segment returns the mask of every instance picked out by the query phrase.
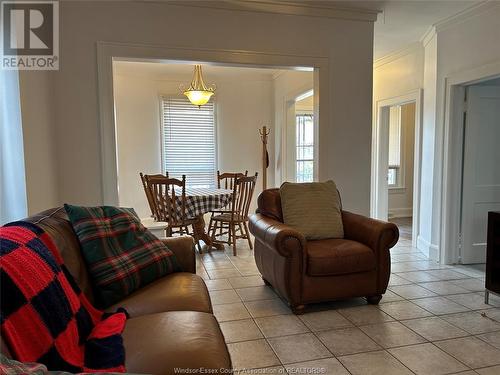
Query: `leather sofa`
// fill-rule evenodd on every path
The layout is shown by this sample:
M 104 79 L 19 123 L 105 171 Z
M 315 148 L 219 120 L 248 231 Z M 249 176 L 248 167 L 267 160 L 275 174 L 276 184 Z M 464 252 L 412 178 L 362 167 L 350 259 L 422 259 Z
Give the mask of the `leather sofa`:
M 193 248 L 193 239 L 189 236 L 164 239 L 164 241 L 175 254 L 184 272 L 170 274 L 142 288 L 110 308 L 112 312 L 118 307 L 126 308 L 130 316 L 123 334 L 126 356 L 126 368 L 129 373 L 176 374 L 175 368 L 197 369 L 202 368 L 220 371 L 232 368 L 230 356 L 218 323 L 213 314 L 210 297 L 203 279 L 196 275 L 195 254 Z M 42 227 L 52 238 L 60 251 L 67 267 L 82 290 L 90 300 L 94 301 L 89 276 L 84 263 L 77 238 L 63 208 L 49 210 L 26 219 Z M 8 347 L 2 339 L 2 353 L 8 356 Z
M 399 232 L 396 225 L 372 219 L 342 210 L 342 218 L 344 229 L 344 238 L 307 241 L 302 234 L 283 223 L 279 189 L 269 189 L 262 192 L 258 198 L 257 214 L 251 216 L 249 224 L 251 233 L 255 236 L 255 248 L 254 253 L 257 266 L 265 282 L 273 287 L 281 297 L 287 301 L 294 313 L 299 314 L 304 312 L 305 305 L 315 303 L 365 296 L 369 304 L 378 304 L 387 287 L 390 274 L 390 256 L 389 249 L 397 243 Z

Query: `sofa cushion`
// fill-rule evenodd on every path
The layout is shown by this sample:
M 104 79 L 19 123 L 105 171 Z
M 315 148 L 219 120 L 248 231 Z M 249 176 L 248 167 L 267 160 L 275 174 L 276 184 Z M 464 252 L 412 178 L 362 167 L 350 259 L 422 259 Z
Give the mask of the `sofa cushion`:
M 121 208 L 108 206 L 94 207 L 86 207 L 74 206 L 65 204 L 65 209 L 81 245 L 82 253 L 91 275 L 97 304 L 101 307 L 105 308 L 121 300 L 135 291 L 163 276 L 180 270 L 175 254 L 160 240 L 144 227 L 132 209 Z
M 223 336 L 216 319 L 212 314 L 190 311 L 178 311 L 147 315 L 134 318 L 128 320 L 123 335 L 126 354 L 126 367 L 128 372 L 135 373 L 162 375 L 167 374 L 177 374 L 174 368 L 193 369 L 231 369 L 231 361 Z
M 348 274 L 374 270 L 376 266 L 376 259 L 373 250 L 366 246 L 358 242 L 342 239 L 328 239 L 324 240 L 309 241 L 307 245 L 307 273 L 311 276 L 322 276 Z
M 284 223 L 288 225 L 304 235 L 307 240 L 315 240 L 331 238 L 344 238 L 341 210 L 340 197 L 335 184 L 332 180 L 322 183 L 291 183 L 287 182 L 283 183 L 280 189 L 281 201 Z
M 131 317 L 135 317 L 144 315 L 170 311 L 195 311 L 211 313 L 212 309 L 211 302 L 206 285 L 201 277 L 190 273 L 181 272 L 168 275 L 144 287 L 107 309 L 114 312 L 118 307 L 124 307 Z
M 258 197 L 258 207 L 257 212 L 280 222 L 283 222 L 282 208 L 281 203 L 280 190 L 279 188 L 265 189 Z

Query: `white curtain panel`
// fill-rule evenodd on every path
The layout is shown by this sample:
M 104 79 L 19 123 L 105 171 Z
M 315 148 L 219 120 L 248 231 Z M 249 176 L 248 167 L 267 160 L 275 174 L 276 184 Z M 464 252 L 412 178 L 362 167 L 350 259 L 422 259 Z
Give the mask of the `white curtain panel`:
M 27 204 L 22 127 L 20 101 L 19 80 L 18 71 L 0 69 L 0 225 L 23 218 L 27 215 Z

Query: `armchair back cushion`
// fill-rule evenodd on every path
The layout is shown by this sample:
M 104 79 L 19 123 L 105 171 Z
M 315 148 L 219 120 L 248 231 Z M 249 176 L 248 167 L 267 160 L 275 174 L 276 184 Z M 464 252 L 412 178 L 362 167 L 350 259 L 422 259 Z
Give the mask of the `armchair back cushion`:
M 288 225 L 304 235 L 307 240 L 315 240 L 344 237 L 341 209 L 340 197 L 335 184 L 332 180 L 321 183 L 292 183 L 286 182 L 280 187 L 281 203 L 284 223 Z

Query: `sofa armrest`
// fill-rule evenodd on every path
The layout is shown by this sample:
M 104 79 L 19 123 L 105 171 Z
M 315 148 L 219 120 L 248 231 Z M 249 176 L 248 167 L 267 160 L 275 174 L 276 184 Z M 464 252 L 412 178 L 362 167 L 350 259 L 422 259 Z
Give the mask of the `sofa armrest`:
M 347 239 L 356 241 L 362 243 L 377 252 L 381 251 L 383 249 L 388 249 L 392 247 L 397 243 L 399 236 L 399 232 L 398 228 L 395 224 L 374 219 L 346 211 L 342 211 L 342 217 L 344 229 L 344 237 Z
M 162 238 L 162 240 L 166 245 L 175 255 L 181 267 L 184 272 L 196 273 L 196 265 L 194 245 L 194 239 L 190 236 L 181 236 L 177 237 Z
M 302 253 L 305 251 L 307 242 L 304 236 L 296 230 L 285 224 L 261 214 L 255 214 L 250 217 L 249 224 L 250 232 L 261 241 L 284 257 L 302 256 L 302 254 L 296 254 L 298 248 Z

